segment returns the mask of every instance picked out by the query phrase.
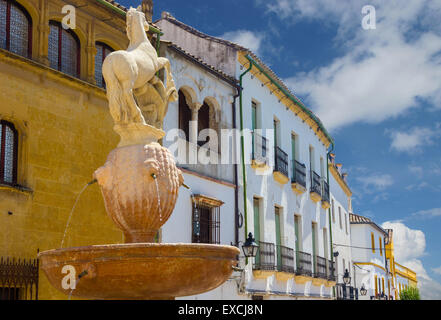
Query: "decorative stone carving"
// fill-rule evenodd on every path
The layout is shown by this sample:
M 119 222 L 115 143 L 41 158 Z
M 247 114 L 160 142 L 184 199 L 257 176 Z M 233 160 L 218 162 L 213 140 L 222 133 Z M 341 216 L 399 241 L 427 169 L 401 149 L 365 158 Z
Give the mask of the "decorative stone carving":
M 126 243 L 141 242 L 153 242 L 156 234 L 159 229 L 169 218 L 174 208 L 178 194 L 178 190 L 183 182 L 182 172 L 177 167 L 170 151 L 154 142 L 144 146 L 140 144 L 118 148 L 110 152 L 106 164 L 97 170 L 94 175 L 101 187 L 108 215 L 124 233 Z
M 128 49 L 114 52 L 107 56 L 103 64 L 103 75 L 106 81 L 110 112 L 115 122 L 114 130 L 122 137 L 117 148 L 111 151 L 104 166 L 96 170 L 94 176 L 101 188 L 107 212 L 111 218 L 124 233 L 126 243 L 139 242 L 153 242 L 158 229 L 167 221 L 173 210 L 177 199 L 179 187 L 183 184 L 182 172 L 177 168 L 172 154 L 156 142 L 166 134 L 161 129 L 169 102 L 177 99 L 177 94 L 170 69 L 170 62 L 165 58 L 158 57 L 145 32 L 149 26 L 139 6 L 138 10 L 131 8 L 127 13 L 127 35 L 130 41 Z M 167 72 L 167 87 L 156 75 L 157 71 L 164 67 Z
M 106 57 L 103 63 L 103 76 L 106 82 L 110 113 L 115 123 L 115 131 L 122 136 L 119 146 L 135 144 L 139 143 L 140 136 L 145 135 L 147 139 L 151 139 L 150 127 L 156 127 L 160 130 L 169 102 L 178 100 L 177 94 L 170 68 L 170 62 L 165 57 L 158 57 L 157 52 L 148 39 L 146 33 L 150 27 L 140 7 L 138 9 L 130 8 L 127 13 L 127 35 L 130 41 L 129 48 L 113 52 Z M 163 67 L 166 71 L 167 85 L 165 86 L 156 74 Z M 121 135 L 125 130 L 138 131 L 129 135 Z M 133 124 L 140 124 L 141 126 L 129 127 Z M 142 111 L 143 109 L 147 119 L 147 123 Z M 134 141 L 129 139 L 135 137 Z M 154 132 L 154 136 L 159 135 Z

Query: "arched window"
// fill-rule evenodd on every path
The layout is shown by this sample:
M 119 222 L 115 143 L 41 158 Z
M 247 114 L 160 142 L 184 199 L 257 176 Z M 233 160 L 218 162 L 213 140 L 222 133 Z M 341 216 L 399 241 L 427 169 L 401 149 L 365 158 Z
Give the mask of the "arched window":
M 48 56 L 50 63 L 50 67 L 70 75 L 77 77 L 80 75 L 80 43 L 78 38 L 71 29 L 65 30 L 59 22 L 54 21 L 50 21 L 50 29 L 48 51 Z
M 18 147 L 18 135 L 17 131 L 12 123 L 0 119 L 0 183 L 13 185 L 17 183 L 17 169 Z
M 107 56 L 109 54 L 114 51 L 111 47 L 105 44 L 100 42 L 96 42 L 96 48 L 97 52 L 95 58 L 95 78 L 97 86 L 99 86 L 105 88 L 105 84 L 102 73 L 102 67 L 104 60 Z
M 7 50 L 25 57 L 31 58 L 32 52 L 32 21 L 29 15 L 23 7 L 14 0 L 0 0 L 0 47 Z
M 180 89 L 179 91 L 179 129 L 184 131 L 186 140 L 189 141 L 190 137 L 189 136 L 189 123 L 191 120 L 191 112 L 190 108 L 187 103 L 184 93 Z

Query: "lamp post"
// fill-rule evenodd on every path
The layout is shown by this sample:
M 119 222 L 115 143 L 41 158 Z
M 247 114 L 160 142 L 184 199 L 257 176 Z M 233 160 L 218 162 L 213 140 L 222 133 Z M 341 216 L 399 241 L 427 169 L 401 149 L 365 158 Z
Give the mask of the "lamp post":
M 348 269 L 346 269 L 343 277 L 343 280 L 345 284 L 346 285 L 350 284 L 351 280 L 351 277 L 350 277 Z
M 251 232 L 248 235 L 248 237 L 242 247 L 245 257 L 250 258 L 250 257 L 254 258 L 256 255 L 259 247 L 256 243 Z
M 367 294 L 367 290 L 364 285 L 363 283 L 362 286 L 360 290 L 360 294 L 363 296 L 365 296 Z

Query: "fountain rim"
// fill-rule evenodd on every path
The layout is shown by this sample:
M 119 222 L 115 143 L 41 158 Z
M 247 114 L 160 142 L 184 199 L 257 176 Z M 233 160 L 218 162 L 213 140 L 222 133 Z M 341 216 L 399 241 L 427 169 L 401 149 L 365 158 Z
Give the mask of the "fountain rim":
M 239 248 L 229 245 L 213 244 L 191 243 L 121 243 L 123 244 L 94 245 L 84 246 L 53 249 L 39 252 L 37 256 L 39 258 L 61 256 L 68 254 L 86 254 L 89 252 L 93 252 L 97 255 L 100 251 L 102 254 L 111 253 L 111 256 L 115 256 L 119 252 L 126 252 L 131 250 L 138 250 L 145 254 L 149 253 L 149 257 L 157 256 L 162 258 L 179 256 L 184 258 L 185 256 L 192 257 L 198 256 L 205 257 L 217 258 L 219 259 L 232 258 L 236 259 L 236 256 L 240 254 Z M 169 252 L 170 249 L 175 249 L 175 252 Z M 148 251 L 142 252 L 144 249 L 151 249 Z M 133 258 L 141 256 L 133 255 Z M 220 257 L 219 253 L 223 253 Z

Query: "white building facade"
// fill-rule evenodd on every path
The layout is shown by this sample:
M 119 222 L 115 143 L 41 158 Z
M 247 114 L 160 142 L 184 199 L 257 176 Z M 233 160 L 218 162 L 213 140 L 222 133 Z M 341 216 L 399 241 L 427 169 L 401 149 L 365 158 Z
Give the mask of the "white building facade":
M 201 295 L 196 298 L 236 299 L 240 298 L 271 299 L 296 299 L 300 298 L 331 299 L 336 279 L 333 264 L 329 215 L 330 206 L 327 165 L 328 149 L 333 142 L 318 118 L 309 111 L 286 87 L 270 69 L 248 50 L 233 43 L 206 35 L 186 25 L 166 13 L 156 23 L 164 33 L 163 39 L 170 41 L 192 56 L 202 60 L 226 76 L 240 80 L 241 90 L 233 101 L 237 111 L 235 126 L 245 132 L 241 152 L 245 166 L 240 165 L 238 172 L 238 214 L 234 218 L 240 222 L 235 224 L 238 232 L 233 241 L 232 234 L 220 237 L 241 246 L 250 232 L 260 246 L 256 259 L 240 257 L 240 266 L 244 271 L 233 275 L 237 286 L 234 296 L 228 282 L 214 291 Z M 188 76 L 188 71 L 182 72 L 183 68 L 173 66 L 175 58 L 170 58 L 178 88 L 182 88 L 191 104 L 197 95 L 202 78 L 196 81 L 194 75 Z M 171 114 L 166 122 L 170 128 L 177 124 L 176 117 Z M 217 174 L 223 177 L 228 175 L 227 169 L 217 169 Z M 184 224 L 172 221 L 169 228 L 174 231 L 175 226 Z M 198 183 L 192 182 L 193 194 L 197 193 Z M 186 207 L 180 204 L 181 194 L 177 206 L 181 210 Z M 203 168 L 198 171 L 203 175 L 209 175 Z M 200 105 L 204 100 L 202 96 L 196 99 Z M 163 241 L 172 240 L 164 236 Z M 171 104 L 169 114 L 174 109 Z M 183 75 L 189 79 L 182 80 Z M 187 89 L 192 87 L 194 93 Z M 224 203 L 228 200 L 219 199 Z M 230 225 L 235 226 L 230 219 Z M 177 234 L 173 240 L 178 240 Z
M 354 267 L 354 277 L 358 288 L 364 287 L 368 292 L 365 296 L 360 295 L 358 299 L 363 300 L 377 299 L 382 296 L 387 295 L 389 291 L 388 282 L 390 285 L 390 276 L 386 262 L 385 239 L 388 233 L 372 221 L 371 219 L 351 213 L 350 215 L 351 233 L 352 255 Z
M 353 263 L 351 245 L 351 231 L 349 215 L 352 210 L 351 203 L 351 199 L 352 193 L 346 182 L 347 174 L 342 172 L 342 164 L 335 163 L 335 155 L 331 152 L 329 167 L 330 176 L 331 204 L 331 223 L 332 235 L 333 251 L 335 263 L 337 284 L 336 295 L 338 299 L 358 299 L 358 289 L 355 282 L 354 271 L 355 266 Z M 351 281 L 346 285 L 343 280 L 346 270 Z

